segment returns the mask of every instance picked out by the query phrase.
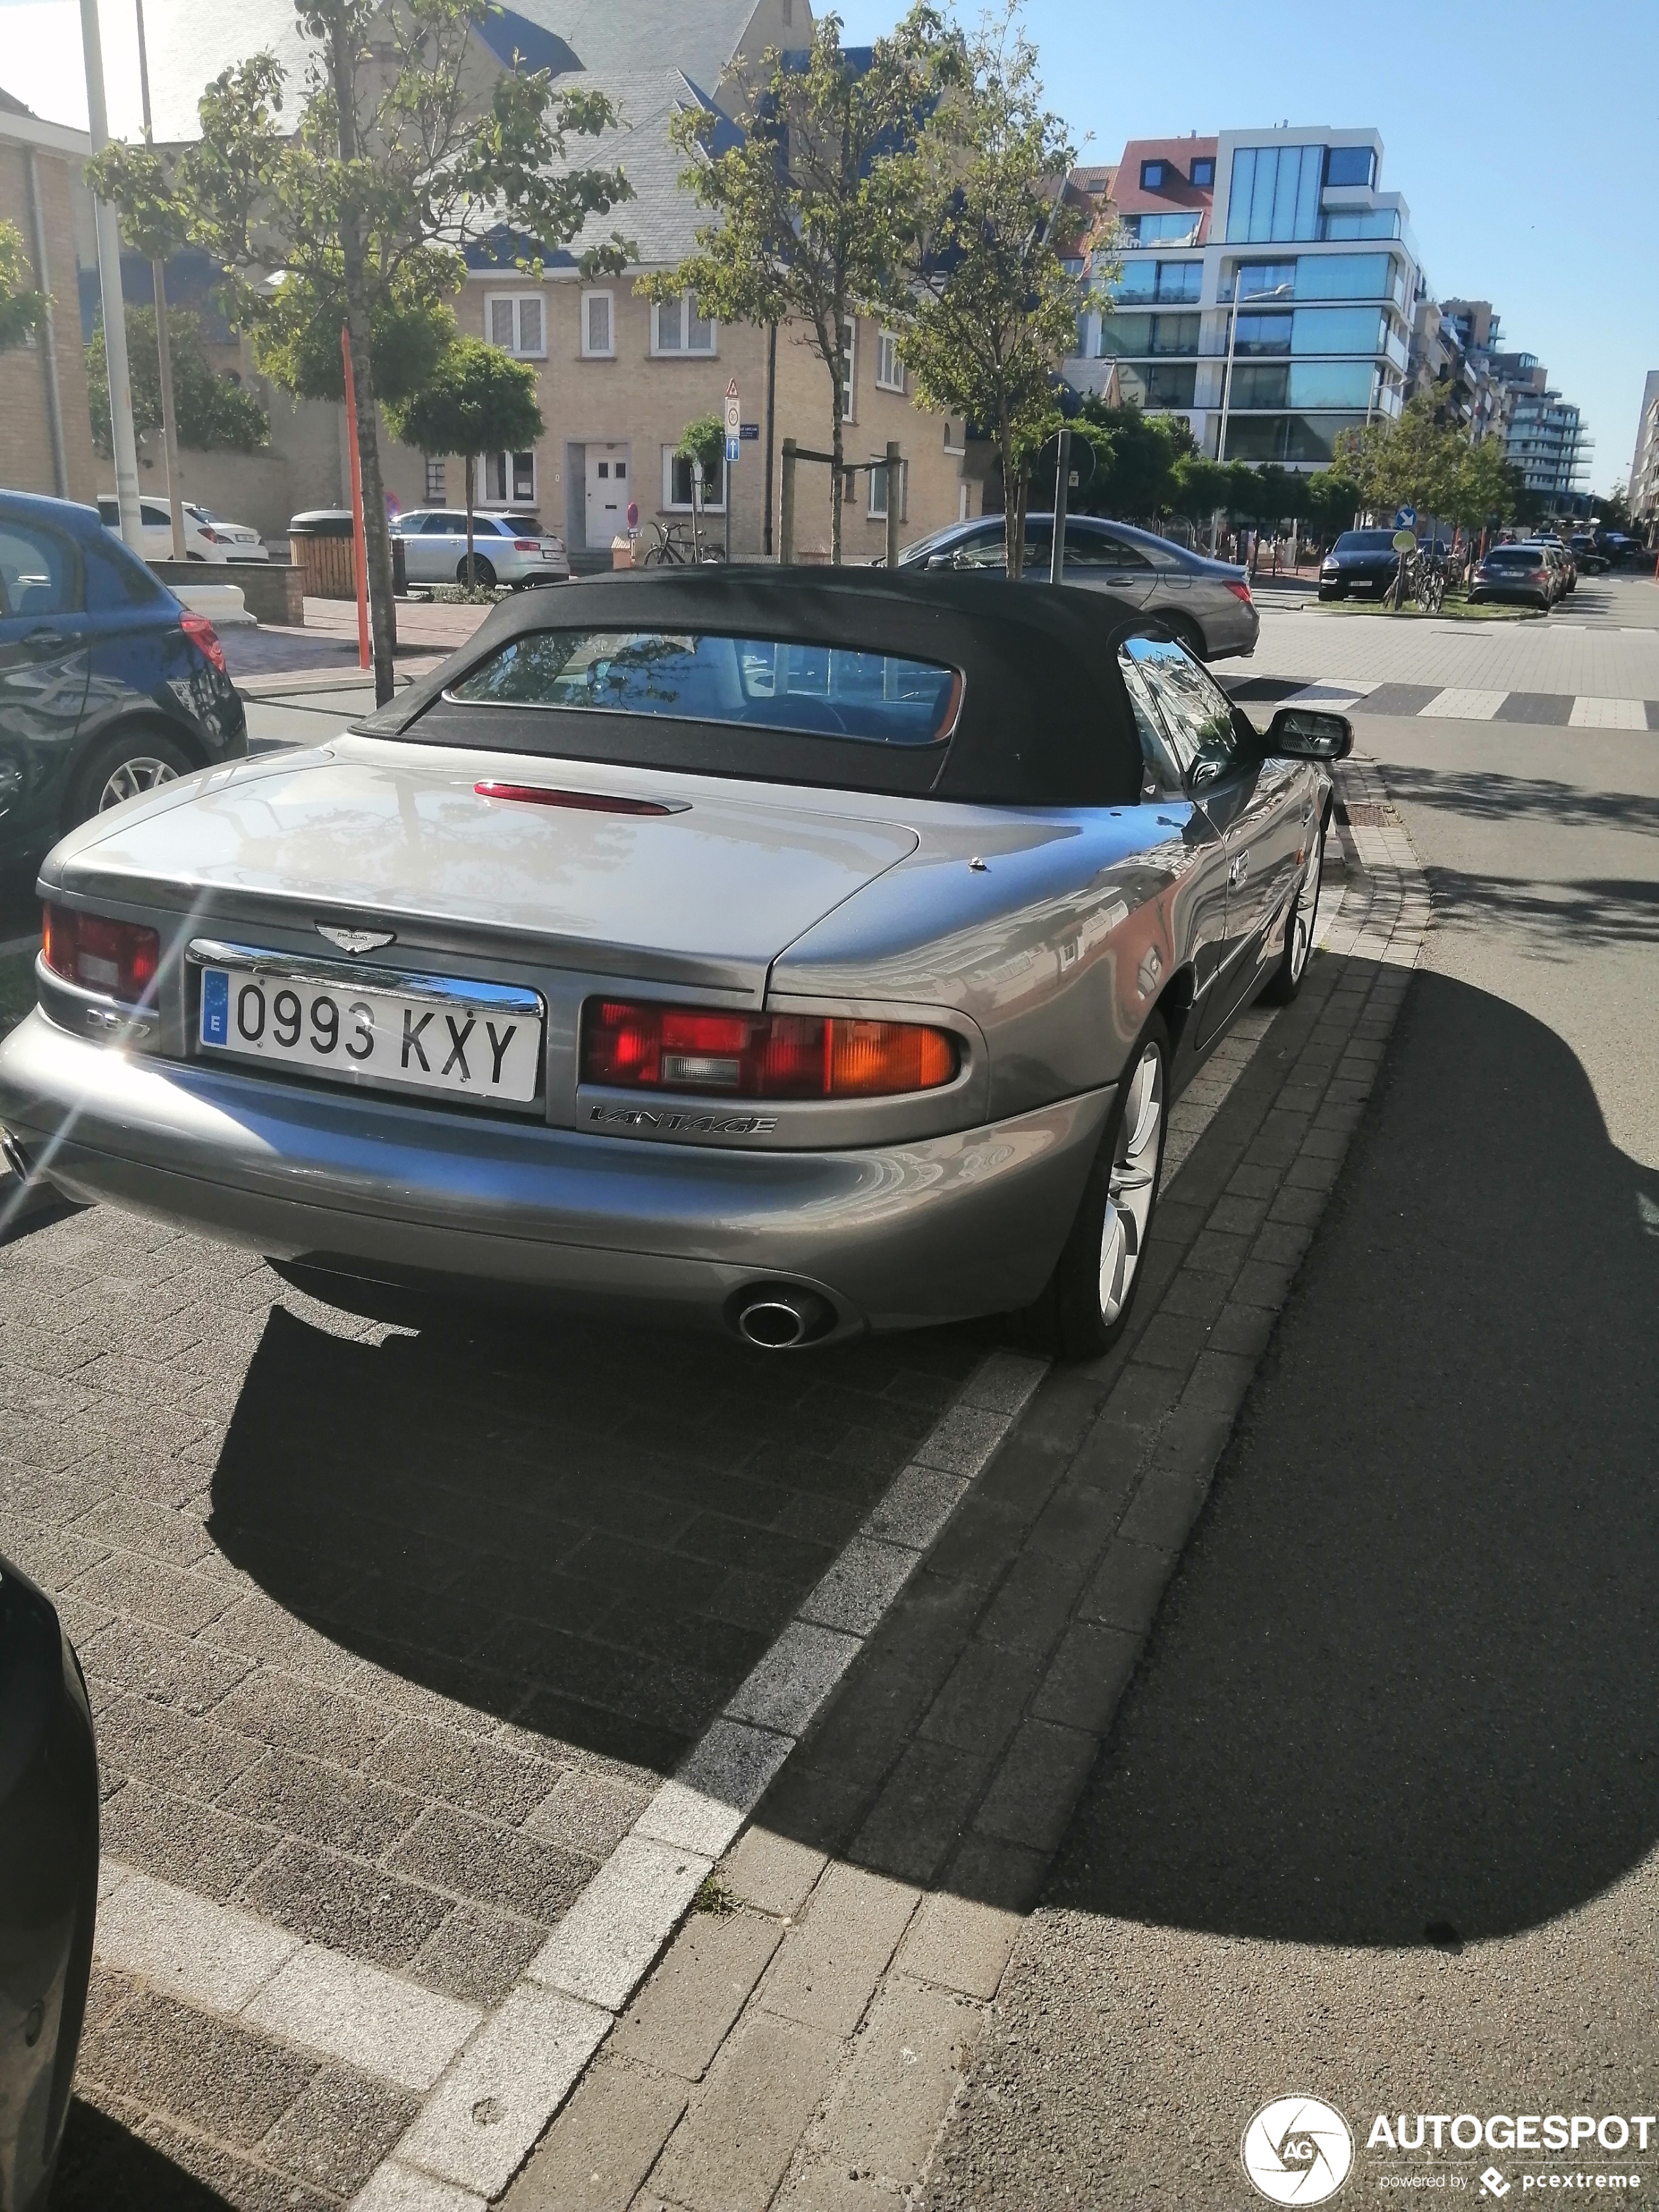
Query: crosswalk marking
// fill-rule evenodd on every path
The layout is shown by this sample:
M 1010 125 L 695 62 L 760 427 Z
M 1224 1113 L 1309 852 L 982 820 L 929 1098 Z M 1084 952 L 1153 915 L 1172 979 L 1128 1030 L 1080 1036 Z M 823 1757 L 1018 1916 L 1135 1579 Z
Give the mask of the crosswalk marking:
M 1454 687 L 1443 690 L 1419 711 L 1422 717 L 1489 720 L 1496 716 L 1509 695 L 1507 690 L 1492 690 Z
M 1644 730 L 1648 726 L 1644 701 L 1638 699 L 1596 697 L 1582 696 L 1576 697 L 1569 720 L 1569 727 Z

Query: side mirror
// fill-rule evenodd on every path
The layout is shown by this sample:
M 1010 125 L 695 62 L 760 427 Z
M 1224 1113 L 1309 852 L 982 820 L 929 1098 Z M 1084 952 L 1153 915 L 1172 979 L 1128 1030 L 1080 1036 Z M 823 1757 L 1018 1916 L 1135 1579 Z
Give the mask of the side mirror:
M 1342 715 L 1316 710 L 1285 708 L 1274 714 L 1265 740 L 1265 750 L 1270 756 L 1333 763 L 1349 756 L 1353 741 L 1351 722 Z
M 926 570 L 933 572 L 948 571 L 956 566 L 954 556 L 949 553 L 933 553 L 927 557 L 925 563 Z

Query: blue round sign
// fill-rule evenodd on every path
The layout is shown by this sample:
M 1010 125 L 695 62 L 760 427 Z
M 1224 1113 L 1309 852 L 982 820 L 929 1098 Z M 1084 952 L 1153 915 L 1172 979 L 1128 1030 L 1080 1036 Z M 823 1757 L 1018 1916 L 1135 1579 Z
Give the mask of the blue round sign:
M 1397 527 L 1407 528 L 1413 526 L 1418 517 L 1414 506 L 1401 505 L 1396 511 L 1395 521 Z

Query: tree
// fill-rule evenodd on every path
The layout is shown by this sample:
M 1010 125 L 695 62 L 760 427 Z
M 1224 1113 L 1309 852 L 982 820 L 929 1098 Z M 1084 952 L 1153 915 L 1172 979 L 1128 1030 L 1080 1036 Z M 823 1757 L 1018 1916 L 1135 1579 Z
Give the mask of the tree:
M 390 550 L 379 453 L 376 367 L 412 325 L 435 360 L 453 328 L 437 313 L 464 281 L 464 246 L 507 226 L 533 240 L 536 253 L 562 245 L 633 193 L 620 170 L 567 166 L 568 139 L 596 136 L 617 121 L 611 100 L 592 89 L 555 89 L 547 73 L 501 69 L 473 33 L 490 0 L 295 0 L 308 55 L 293 120 L 284 116 L 285 72 L 267 52 L 224 71 L 199 102 L 202 137 L 171 161 L 140 145 L 113 143 L 88 167 L 88 180 L 134 229 L 153 238 L 163 231 L 206 251 L 227 275 L 227 305 L 234 327 L 249 331 L 264 372 L 300 392 L 330 388 L 343 325 L 347 331 L 356 399 L 377 697 L 391 696 L 394 625 Z M 617 234 L 581 255 L 583 273 L 622 270 L 632 249 Z M 487 96 L 474 94 L 482 71 L 491 79 Z
M 1340 458 L 1330 469 L 1312 473 L 1306 480 L 1306 513 L 1321 536 L 1328 536 L 1348 527 L 1362 501 L 1359 484 Z
M 478 338 L 459 337 L 438 361 L 417 392 L 385 404 L 386 419 L 395 438 L 429 456 L 464 455 L 466 516 L 466 581 L 469 590 L 475 586 L 474 515 L 477 457 L 481 453 L 528 449 L 544 434 L 544 423 L 538 403 L 538 380 L 534 367 Z
M 925 113 L 947 70 L 951 48 L 927 0 L 920 0 L 895 31 L 860 57 L 842 49 L 840 18 L 827 13 L 815 22 L 811 46 L 804 56 L 769 48 L 762 57 L 731 143 L 720 113 L 702 106 L 680 110 L 669 126 L 674 143 L 690 158 L 681 184 L 720 219 L 697 230 L 696 249 L 673 270 L 640 280 L 638 289 L 659 303 L 691 295 L 703 315 L 761 325 L 804 322 L 829 380 L 831 433 L 831 562 L 841 562 L 848 325 L 858 313 L 890 307 L 899 300 L 908 225 L 899 156 L 915 144 Z
M 1374 511 L 1389 513 L 1405 503 L 1437 516 L 1450 515 L 1466 440 L 1461 432 L 1436 423 L 1432 400 L 1421 393 L 1409 401 L 1397 420 L 1380 418 L 1357 430 L 1346 433 L 1338 442 L 1346 472 L 1352 474 L 1359 487 L 1362 504 Z
M 21 345 L 43 321 L 48 303 L 46 295 L 26 283 L 33 272 L 26 257 L 22 235 L 12 223 L 0 220 L 0 352 Z
M 1078 511 L 1152 521 L 1176 506 L 1176 465 L 1196 447 L 1188 418 L 1179 414 L 1147 414 L 1137 404 L 1108 408 L 1096 393 L 1084 398 L 1073 428 L 1083 430 L 1097 446 L 1097 465 L 1091 480 L 1079 487 Z
M 233 374 L 215 372 L 204 349 L 199 317 L 173 309 L 167 317 L 177 421 L 185 428 L 184 443 L 198 450 L 256 451 L 269 441 L 269 419 L 264 409 Z M 125 313 L 135 435 L 143 442 L 161 428 L 163 422 L 158 325 L 155 308 L 127 304 Z M 102 317 L 85 349 L 90 416 L 94 446 L 106 458 L 112 453 L 110 404 Z
M 1022 570 L 1030 465 L 1061 420 L 1056 393 L 1059 364 L 1075 347 L 1081 283 L 1072 270 L 1085 217 L 1064 198 L 1063 182 L 1075 157 L 1059 117 L 1044 108 L 1036 54 L 1013 7 L 966 47 L 964 70 L 932 112 L 914 155 L 893 164 L 902 179 L 898 198 L 913 207 L 916 243 L 906 294 L 899 309 L 904 358 L 922 405 L 965 417 L 997 443 L 1004 490 L 1006 574 L 1016 579 Z M 1113 273 L 1097 256 L 1097 276 Z
M 1459 461 L 1452 501 L 1448 510 L 1452 519 L 1473 535 L 1492 524 L 1507 521 L 1516 511 L 1515 483 L 1498 440 L 1492 438 L 1466 447 Z

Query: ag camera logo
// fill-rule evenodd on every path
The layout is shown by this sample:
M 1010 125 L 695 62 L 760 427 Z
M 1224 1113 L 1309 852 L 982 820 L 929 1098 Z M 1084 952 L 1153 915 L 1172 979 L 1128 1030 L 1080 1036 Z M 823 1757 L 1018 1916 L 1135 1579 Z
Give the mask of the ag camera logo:
M 1283 2097 L 1269 2102 L 1255 2113 L 1245 2130 L 1240 2150 L 1246 2176 L 1261 2196 L 1279 2205 L 1314 2205 L 1326 2201 L 1340 2190 L 1349 2174 L 1353 2157 L 1352 2138 L 1344 2118 L 1331 2106 L 1310 2097 Z

